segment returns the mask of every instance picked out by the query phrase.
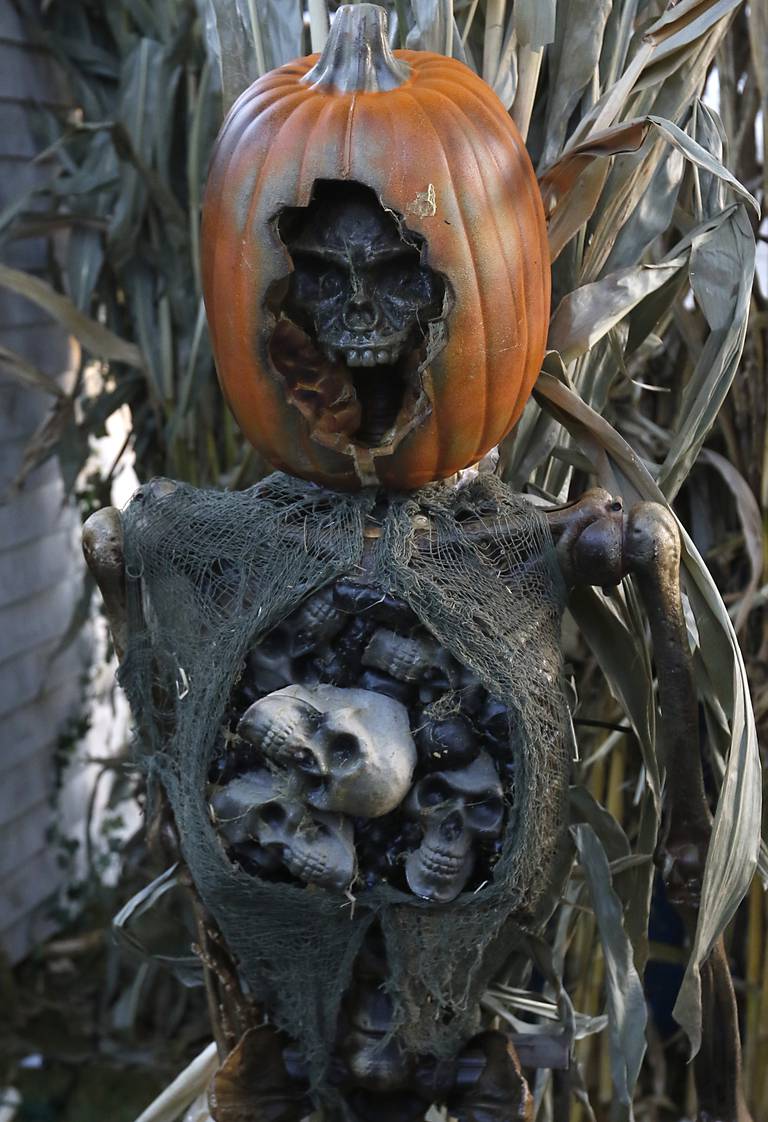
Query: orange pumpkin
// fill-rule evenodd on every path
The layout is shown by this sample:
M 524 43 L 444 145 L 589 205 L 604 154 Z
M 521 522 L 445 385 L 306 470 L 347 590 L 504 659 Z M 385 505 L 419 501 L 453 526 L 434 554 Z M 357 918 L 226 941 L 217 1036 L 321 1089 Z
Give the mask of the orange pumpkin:
M 461 62 L 431 53 L 388 49 L 384 10 L 368 3 L 339 8 L 324 52 L 281 67 L 263 76 L 240 96 L 224 124 L 213 155 L 204 204 L 202 240 L 204 294 L 216 362 L 223 391 L 244 434 L 268 461 L 283 471 L 342 490 L 377 484 L 407 490 L 448 476 L 482 458 L 516 423 L 540 370 L 549 316 L 550 278 L 544 214 L 535 175 L 518 130 L 491 89 Z M 308 207 L 319 181 L 348 181 L 365 185 L 423 241 L 422 260 L 444 280 L 451 295 L 443 346 L 418 373 L 420 402 L 378 447 L 360 446 L 353 436 L 314 429 L 274 362 L 269 348 L 278 320 L 268 294 L 292 271 L 291 259 L 276 224 L 285 208 Z M 335 372 L 317 369 L 312 376 L 334 386 Z M 302 365 L 302 340 L 292 351 L 292 363 Z

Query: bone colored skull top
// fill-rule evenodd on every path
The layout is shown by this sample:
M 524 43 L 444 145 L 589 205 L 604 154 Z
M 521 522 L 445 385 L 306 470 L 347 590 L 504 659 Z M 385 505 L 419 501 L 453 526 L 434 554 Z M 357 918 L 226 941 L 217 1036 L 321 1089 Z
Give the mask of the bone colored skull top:
M 406 707 L 394 699 L 372 691 L 321 686 L 309 689 L 293 684 L 261 698 L 247 709 L 239 724 L 237 732 L 273 762 L 299 776 L 305 802 L 318 810 L 339 812 L 354 817 L 377 818 L 396 808 L 408 793 L 417 756 Z
M 464 888 L 473 870 L 476 856 L 476 842 L 493 840 L 501 835 L 504 817 L 503 788 L 492 759 L 486 752 L 481 752 L 471 764 L 461 769 L 438 772 L 427 775 L 415 785 L 405 805 L 405 813 L 419 824 L 422 831 L 421 845 L 409 855 L 406 864 L 406 878 L 409 886 L 416 895 L 435 903 L 448 903 L 454 900 Z

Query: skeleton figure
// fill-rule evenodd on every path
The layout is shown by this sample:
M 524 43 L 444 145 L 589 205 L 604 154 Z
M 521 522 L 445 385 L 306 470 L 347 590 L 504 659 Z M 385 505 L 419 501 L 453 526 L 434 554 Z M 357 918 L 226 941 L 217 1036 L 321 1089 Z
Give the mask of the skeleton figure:
M 347 690 L 323 685 L 310 690 L 297 686 L 291 686 L 260 699 L 247 710 L 238 727 L 239 734 L 278 765 L 296 769 L 301 774 L 307 803 L 317 809 L 370 818 L 386 814 L 400 803 L 408 791 L 416 760 L 416 750 L 410 731 L 407 711 L 400 703 L 388 697 L 365 690 Z
M 255 701 L 241 719 L 238 734 L 254 748 L 253 763 L 210 799 L 221 836 L 233 851 L 269 874 L 284 865 L 295 877 L 319 889 L 347 890 L 356 872 L 350 817 L 382 818 L 404 803 L 404 814 L 421 833 L 404 863 L 408 886 L 425 904 L 445 908 L 464 891 L 474 866 L 476 846 L 500 839 L 504 818 L 503 787 L 490 752 L 501 762 L 513 731 L 507 710 L 468 678 L 480 753 L 467 763 L 466 729 L 432 727 L 419 743 L 422 753 L 447 752 L 438 769 L 425 764 L 412 792 L 408 793 L 418 758 L 405 705 L 431 704 L 454 670 L 437 645 L 409 632 L 408 614 L 393 601 L 371 626 L 344 623 L 350 605 L 376 605 L 350 578 L 342 595 L 324 593 L 299 608 L 295 632 L 288 626 L 257 656 L 260 686 L 272 690 L 294 671 L 292 659 L 308 656 L 314 643 L 325 649 L 319 667 L 332 665 L 333 641 L 354 628 L 338 673 L 351 674 L 358 660 L 362 666 L 357 688 L 289 685 Z M 438 320 L 450 295 L 441 280 L 422 263 L 420 242 L 408 234 L 365 187 L 320 184 L 310 207 L 282 213 L 277 229 L 294 263 L 293 273 L 270 295 L 277 324 L 270 343 L 272 357 L 292 399 L 322 432 L 372 446 L 384 444 L 414 385 L 432 321 Z M 679 579 L 680 539 L 675 519 L 661 504 L 639 503 L 626 512 L 620 499 L 596 488 L 575 502 L 545 512 L 566 586 L 613 586 L 633 574 L 646 609 L 653 643 L 665 745 L 665 819 L 655 858 L 671 899 L 694 933 L 711 824 L 698 747 L 698 714 Z M 734 993 L 721 938 L 702 969 L 703 1045 L 695 1064 L 701 1117 L 731 1122 L 747 1117 L 739 1105 L 740 1050 Z M 85 552 L 103 593 L 119 654 L 124 649 L 126 604 L 120 514 L 112 509 L 93 515 L 85 528 Z M 523 1089 L 513 1115 L 492 1087 L 525 1086 L 514 1059 L 497 1038 L 484 1044 L 485 1063 L 474 1099 L 448 1103 L 457 1118 L 493 1122 L 529 1117 Z M 508 530 L 490 514 L 461 524 L 461 533 L 486 544 L 488 557 Z M 296 777 L 296 793 L 287 801 L 264 760 Z M 352 1021 L 353 1036 L 371 1035 L 361 1004 Z M 376 1053 L 363 1038 L 353 1060 L 362 1069 Z M 373 516 L 363 532 L 363 552 L 381 529 Z M 428 518 L 418 534 L 431 535 Z M 374 1079 L 388 1078 L 382 1064 Z M 296 550 L 305 546 L 297 532 Z
M 671 898 L 692 931 L 696 920 L 704 858 L 711 827 L 698 752 L 696 703 L 679 582 L 680 541 L 674 519 L 662 506 L 642 502 L 626 512 L 620 500 L 597 488 L 567 506 L 549 511 L 547 515 L 564 579 L 570 587 L 617 584 L 628 572 L 634 575 L 645 604 L 654 645 L 666 750 L 666 828 L 655 856 Z M 701 973 L 705 1015 L 703 1048 L 695 1064 L 701 1116 L 735 1122 L 738 1116 L 739 1042 L 735 1000 L 726 957 L 720 940 Z M 100 584 L 119 653 L 124 649 L 126 603 L 120 514 L 110 509 L 92 516 L 85 533 L 86 555 Z M 506 736 L 506 718 L 483 702 L 477 714 L 489 728 L 498 720 L 504 727 L 486 741 L 495 752 Z M 309 739 L 333 705 L 318 704 L 309 692 Z M 484 519 L 475 532 L 490 535 L 505 531 Z M 335 695 L 338 701 L 355 692 L 326 687 L 326 699 Z M 337 889 L 351 872 L 348 849 L 344 874 L 333 876 Z M 411 873 L 414 891 L 436 891 Z M 244 843 L 240 827 L 232 823 L 233 836 L 232 847 Z M 512 1069 L 499 1051 L 497 1060 L 512 1079 Z M 499 1108 L 487 1117 L 493 1122 L 508 1118 Z M 217 814 L 237 820 L 239 816 L 219 807 Z M 399 704 L 379 694 L 378 701 Z M 311 816 L 322 812 L 312 805 Z M 425 779 L 418 793 L 425 794 Z M 447 773 L 454 780 L 457 770 Z
M 211 795 L 210 806 L 221 835 L 238 859 L 244 859 L 263 873 L 274 872 L 283 866 L 300 881 L 338 891 L 346 891 L 355 877 L 356 865 L 351 822 L 341 814 L 326 813 L 305 805 L 296 789 L 286 788 L 286 781 L 259 766 L 240 775 Z
M 500 836 L 504 818 L 504 806 L 501 783 L 492 760 L 487 753 L 481 752 L 469 766 L 457 770 L 436 772 L 423 777 L 412 789 L 405 806 L 405 813 L 418 823 L 423 835 L 419 847 L 410 854 L 406 862 L 406 876 L 409 887 L 416 895 L 435 903 L 449 903 L 462 892 L 474 868 L 477 842 L 494 840 Z

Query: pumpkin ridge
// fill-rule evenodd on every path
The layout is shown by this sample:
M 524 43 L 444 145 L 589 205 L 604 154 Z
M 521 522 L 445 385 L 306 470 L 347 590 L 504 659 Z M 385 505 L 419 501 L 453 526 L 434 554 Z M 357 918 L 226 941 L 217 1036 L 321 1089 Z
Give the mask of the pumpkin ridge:
M 477 263 L 473 240 L 469 235 L 466 218 L 460 200 L 460 195 L 456 190 L 452 165 L 447 156 L 441 134 L 436 128 L 421 99 L 416 97 L 412 91 L 402 91 L 408 93 L 416 108 L 423 118 L 436 140 L 438 150 L 442 155 L 448 183 L 456 200 L 457 211 L 461 219 L 463 236 L 472 265 L 472 276 L 476 306 L 480 309 L 483 339 L 487 339 L 487 334 L 481 293 L 477 278 Z M 440 418 L 435 416 L 439 403 L 432 401 L 432 413 L 435 418 L 435 430 L 437 438 L 437 449 L 431 478 L 435 478 L 443 463 L 447 440 L 457 431 L 453 425 L 440 425 Z M 483 369 L 482 380 L 485 395 L 487 372 L 486 350 L 482 348 Z M 467 435 L 464 427 L 459 427 L 463 444 L 467 443 Z M 471 443 L 473 447 L 477 447 L 477 438 L 474 434 Z M 427 245 L 429 248 L 429 240 L 427 235 Z
M 214 285 L 217 272 L 217 259 L 229 252 L 228 240 L 219 236 L 224 216 L 222 203 L 213 204 L 214 193 L 218 193 L 220 184 L 226 181 L 232 171 L 233 164 L 238 158 L 238 149 L 243 136 L 253 123 L 253 117 L 243 122 L 238 120 L 242 111 L 237 108 L 245 95 L 241 95 L 225 121 L 212 154 L 211 167 L 204 195 L 202 216 L 203 276 L 210 279 L 204 286 Z M 218 336 L 212 312 L 220 299 L 214 290 L 206 302 L 212 342 L 215 347 Z M 250 87 L 245 93 L 250 93 L 254 87 Z M 222 159 L 226 163 L 221 167 Z M 275 102 L 282 100 L 276 97 Z
M 223 132 L 220 146 L 217 146 L 217 158 L 220 151 L 226 152 L 227 147 L 238 148 L 255 124 L 263 125 L 269 121 L 267 114 L 276 106 L 286 104 L 289 99 L 297 100 L 294 96 L 297 92 L 294 87 L 288 87 L 289 93 L 280 88 L 261 91 L 250 103 L 241 110 L 234 127 Z M 229 163 L 224 173 L 227 174 Z
M 249 238 L 249 232 L 252 228 L 255 214 L 261 202 L 259 187 L 270 169 L 270 164 L 275 152 L 275 140 L 289 122 L 295 125 L 295 112 L 310 101 L 305 95 L 300 98 L 290 98 L 293 103 L 273 134 L 272 142 L 264 151 L 261 165 L 256 174 L 250 193 L 249 203 L 240 227 L 240 238 Z M 240 293 L 240 300 L 237 299 L 239 286 L 235 285 L 234 296 L 227 295 L 227 300 L 232 299 L 236 315 L 240 323 L 251 324 L 254 309 L 249 308 L 247 294 Z M 242 253 L 236 264 L 238 274 L 242 268 Z M 289 99 L 287 98 L 276 103 L 285 107 Z M 241 308 L 241 302 L 245 298 L 246 308 Z M 256 124 L 260 119 L 256 118 L 249 126 Z M 262 304 L 266 296 L 266 291 L 261 296 Z
M 525 283 L 528 272 L 523 266 L 522 259 L 518 254 L 518 269 L 521 274 L 521 289 L 523 300 L 522 314 L 525 322 L 526 345 L 524 349 L 528 359 L 519 387 L 514 406 L 507 422 L 507 432 L 522 412 L 522 408 L 529 398 L 539 372 L 532 378 L 528 369 L 531 363 L 530 348 L 530 323 L 532 319 L 530 304 L 539 295 Z M 516 188 L 523 186 L 532 212 L 543 214 L 543 203 L 535 181 L 535 172 L 533 176 L 520 176 Z M 482 97 L 479 90 L 471 89 L 467 85 L 467 92 L 472 98 L 478 111 L 482 114 L 488 126 L 501 124 Z M 501 142 L 508 137 L 515 141 L 515 151 L 524 153 L 524 157 L 530 162 L 530 158 L 517 130 L 504 129 L 500 136 L 497 129 L 497 136 Z M 525 236 L 518 208 L 513 208 L 511 213 L 518 231 L 517 245 L 523 250 L 528 240 Z M 545 266 L 549 255 L 543 248 L 545 241 L 545 224 L 541 222 L 538 244 L 542 262 Z M 549 269 L 545 268 L 545 290 L 543 300 L 549 313 Z M 497 168 L 501 170 L 494 148 L 483 139 L 489 156 Z M 457 107 L 467 120 L 473 132 L 477 132 L 472 119 L 456 101 Z M 499 239 L 503 246 L 505 240 Z M 446 96 L 452 95 L 447 91 Z
M 522 252 L 525 246 L 525 237 L 517 207 L 510 207 L 510 219 L 514 222 L 518 235 L 516 242 L 518 249 L 515 259 L 511 262 L 506 250 L 507 241 L 499 231 L 495 208 L 489 205 L 489 212 L 493 214 L 495 227 L 499 235 L 499 241 L 505 261 L 509 265 L 514 264 L 518 288 L 509 279 L 509 266 L 506 273 L 518 325 L 517 340 L 518 349 L 528 356 L 530 345 L 530 326 L 529 304 L 536 295 L 527 285 L 527 272 L 522 257 Z M 505 431 L 509 431 L 531 393 L 527 365 L 520 383 L 505 424 Z M 488 158 L 495 166 L 502 180 L 505 172 L 499 163 L 495 149 L 481 135 L 478 140 L 482 143 Z M 469 125 L 469 135 L 474 136 L 477 132 L 472 119 L 462 107 L 454 103 L 457 111 Z M 480 97 L 471 93 L 478 107 L 488 119 L 492 116 Z M 485 191 L 487 182 L 483 176 L 483 186 Z M 534 200 L 529 198 L 531 205 L 535 208 Z M 471 139 L 472 146 L 475 150 L 475 140 Z M 522 299 L 518 301 L 518 291 Z
M 412 62 L 414 74 L 418 76 L 414 84 L 424 85 L 426 81 L 434 78 L 436 72 L 443 73 L 454 85 L 459 85 L 463 88 L 485 88 L 488 92 L 492 92 L 490 87 L 464 63 L 457 59 L 451 58 L 434 53 L 417 51 L 412 53 L 420 57 L 418 62 Z
M 220 143 L 216 146 L 211 162 L 212 171 L 205 192 L 206 201 L 217 189 L 217 184 L 226 180 L 232 173 L 240 177 L 243 158 L 241 147 L 245 141 L 249 139 L 253 130 L 262 128 L 269 123 L 271 111 L 284 110 L 288 119 L 298 103 L 306 98 L 296 96 L 302 91 L 296 91 L 292 94 L 276 96 L 269 104 L 257 110 L 243 122 L 238 132 L 232 137 L 229 129 L 220 139 Z M 222 169 L 219 165 L 223 158 L 225 165 Z M 224 144 L 225 139 L 229 141 L 228 145 Z M 254 161 L 251 154 L 249 162 Z M 219 204 L 217 211 L 222 208 Z
M 345 128 L 345 132 L 342 165 L 342 178 L 346 179 L 349 178 L 351 162 L 352 162 L 352 134 L 358 95 L 356 91 L 352 95 L 347 112 L 347 118 Z
M 247 111 L 259 97 L 266 93 L 286 88 L 296 89 L 296 81 L 291 75 L 283 73 L 283 67 L 281 70 L 263 75 L 244 90 L 240 94 L 231 106 L 224 120 L 218 141 L 220 141 L 231 123 L 242 113 Z
M 305 138 L 298 170 L 297 185 L 300 191 L 307 175 L 306 170 L 308 158 L 314 155 L 313 142 L 316 134 L 322 126 L 327 127 L 327 134 L 332 134 L 332 120 L 337 114 L 339 104 L 332 99 L 326 99 L 321 103 L 315 98 L 310 98 L 310 103 L 316 111 L 314 123 Z M 314 178 L 309 188 L 310 200 L 316 180 Z M 330 121 L 325 119 L 330 117 Z
M 498 171 L 500 184 L 504 182 L 504 174 L 493 149 L 484 142 L 484 138 L 464 109 L 446 92 L 434 91 L 448 103 L 454 119 L 460 128 L 467 144 L 471 148 L 489 213 L 492 217 L 493 226 L 505 266 L 504 273 L 511 304 L 514 310 L 516 328 L 515 332 L 516 344 L 515 349 L 527 353 L 528 341 L 528 317 L 525 303 L 526 277 L 520 252 L 511 259 L 506 250 L 506 239 L 499 227 L 496 211 L 489 193 L 487 178 L 483 173 L 483 163 L 480 156 L 486 156 Z M 495 429 L 497 424 L 493 414 L 489 416 L 488 407 L 490 394 L 486 393 L 485 398 L 486 409 L 484 413 L 483 444 L 487 443 L 490 438 L 488 432 L 489 427 Z M 510 206 L 510 215 L 518 231 L 518 241 L 522 245 L 522 234 L 516 208 Z M 518 299 L 518 291 L 522 293 L 523 306 L 521 311 Z M 512 415 L 517 405 L 517 396 L 513 404 Z M 482 146 L 482 151 L 478 152 L 478 146 Z M 514 281 L 512 274 L 514 268 Z

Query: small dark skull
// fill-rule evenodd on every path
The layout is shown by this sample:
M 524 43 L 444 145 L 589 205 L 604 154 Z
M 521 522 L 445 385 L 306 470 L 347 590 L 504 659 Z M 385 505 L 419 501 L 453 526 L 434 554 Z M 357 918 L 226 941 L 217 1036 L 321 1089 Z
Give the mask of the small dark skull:
M 354 878 L 356 869 L 352 822 L 343 815 L 323 812 L 306 805 L 298 791 L 287 793 L 284 780 L 272 774 L 264 767 L 253 767 L 213 793 L 210 802 L 212 814 L 222 836 L 237 858 L 244 857 L 265 872 L 282 866 L 300 881 L 340 891 L 346 890 Z
M 418 823 L 423 834 L 420 846 L 406 860 L 406 879 L 411 891 L 421 898 L 437 903 L 450 903 L 462 892 L 473 871 L 476 856 L 475 847 L 477 841 L 490 841 L 500 836 L 504 818 L 504 806 L 501 783 L 491 757 L 482 751 L 471 765 L 458 770 L 448 770 L 427 775 L 416 784 L 405 803 L 405 813 Z
M 373 192 L 358 185 L 331 184 L 322 189 L 299 222 L 281 223 L 280 230 L 294 262 L 285 312 L 314 337 L 331 362 L 341 359 L 350 367 L 370 367 L 395 364 L 405 351 L 423 343 L 425 324 L 441 315 L 444 286 L 438 275 L 421 263 L 420 254 L 414 243 L 404 240 L 395 218 L 380 205 Z

